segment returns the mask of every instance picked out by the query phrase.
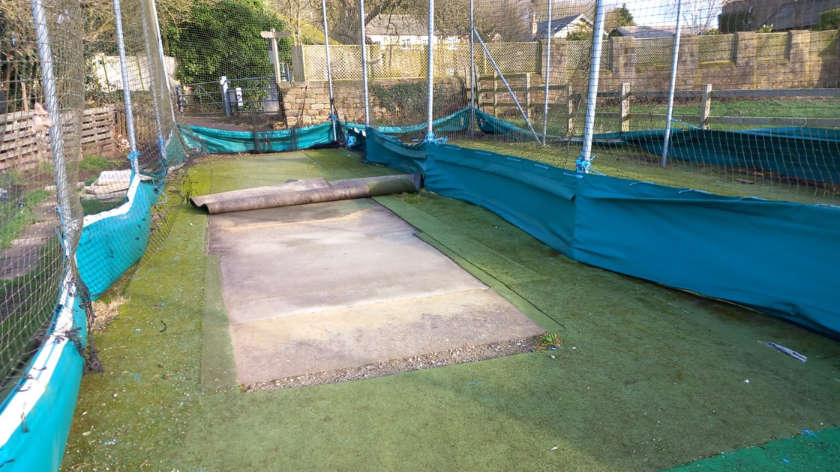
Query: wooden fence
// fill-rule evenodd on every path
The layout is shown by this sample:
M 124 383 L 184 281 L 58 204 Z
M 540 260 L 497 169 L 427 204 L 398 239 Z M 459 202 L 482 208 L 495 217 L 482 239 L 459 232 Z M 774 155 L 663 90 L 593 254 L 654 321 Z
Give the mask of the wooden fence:
M 711 116 L 711 104 L 713 99 L 732 99 L 755 100 L 778 98 L 840 98 L 840 89 L 834 88 L 726 90 L 713 90 L 712 84 L 707 84 L 703 90 L 683 90 L 675 92 L 675 99 L 680 101 L 696 99 L 701 102 L 700 113 L 696 115 L 674 114 L 673 119 L 698 123 L 701 128 L 708 129 L 712 123 L 732 125 L 833 127 L 840 127 L 840 110 L 837 117 L 773 117 Z M 667 101 L 668 91 L 632 91 L 630 83 L 622 83 L 618 90 L 598 92 L 599 99 L 613 99 L 617 105 L 618 111 L 597 111 L 598 119 L 616 119 L 616 130 L 627 131 L 631 130 L 631 119 L 636 118 L 666 120 L 666 114 L 632 113 L 631 97 Z M 480 77 L 477 83 L 476 97 L 479 108 L 494 115 L 505 114 L 521 117 L 510 94 L 496 74 L 489 76 Z M 569 134 L 575 134 L 575 121 L 583 116 L 585 104 L 585 90 L 575 91 L 568 85 L 549 85 L 549 100 L 553 119 L 566 117 Z M 545 91 L 544 84 L 532 84 L 531 74 L 521 74 L 508 78 L 511 88 L 528 117 L 532 120 L 534 110 L 542 111 Z
M 47 130 L 39 131 L 33 126 L 35 119 L 35 112 L 18 112 L 0 115 L 0 171 L 11 169 L 26 170 L 35 167 L 42 162 L 51 162 L 51 154 Z M 83 111 L 80 129 L 81 134 L 80 138 L 82 155 L 95 155 L 112 156 L 118 151 L 114 136 L 115 110 L 113 106 L 87 109 Z M 63 129 L 66 141 L 72 138 L 72 134 L 76 132 L 74 128 L 75 120 L 72 112 L 62 114 Z

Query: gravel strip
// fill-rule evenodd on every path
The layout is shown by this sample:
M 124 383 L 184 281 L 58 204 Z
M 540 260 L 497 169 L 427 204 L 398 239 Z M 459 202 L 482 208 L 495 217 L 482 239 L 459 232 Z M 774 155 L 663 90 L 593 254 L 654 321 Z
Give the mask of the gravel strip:
M 241 391 L 255 391 L 294 388 L 313 385 L 328 384 L 379 377 L 404 372 L 478 361 L 527 352 L 533 352 L 537 344 L 537 337 L 529 337 L 488 344 L 463 346 L 454 349 L 404 358 L 382 361 L 358 367 L 346 368 L 294 376 L 248 385 L 241 385 Z

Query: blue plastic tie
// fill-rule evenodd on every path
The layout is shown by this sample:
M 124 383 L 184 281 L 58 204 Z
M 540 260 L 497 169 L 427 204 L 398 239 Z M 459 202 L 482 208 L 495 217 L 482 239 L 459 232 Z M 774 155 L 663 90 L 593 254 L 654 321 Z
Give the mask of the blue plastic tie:
M 139 151 L 133 151 L 128 154 L 128 160 L 135 160 L 139 157 L 140 153 Z
M 586 159 L 581 155 L 576 161 L 576 167 L 578 178 L 582 178 L 584 173 L 585 174 L 589 173 L 591 169 L 591 161 Z
M 328 116 L 329 120 L 332 121 L 338 121 L 338 118 L 336 114 L 330 113 Z
M 423 143 L 445 144 L 447 140 L 447 137 L 441 137 L 435 138 L 434 134 L 432 133 L 427 133 Z
M 351 147 L 355 146 L 356 142 L 356 137 L 352 135 L 349 135 L 346 140 L 347 147 Z

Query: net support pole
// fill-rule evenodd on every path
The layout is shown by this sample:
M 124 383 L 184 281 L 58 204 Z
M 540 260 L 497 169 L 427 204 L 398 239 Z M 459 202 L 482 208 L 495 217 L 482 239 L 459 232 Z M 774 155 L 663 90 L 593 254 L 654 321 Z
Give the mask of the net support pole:
M 592 158 L 591 151 L 594 132 L 594 126 L 597 102 L 597 98 L 599 85 L 599 79 L 605 16 L 604 7 L 604 0 L 597 0 L 596 5 L 595 23 L 593 34 L 593 44 L 590 65 L 590 70 L 589 83 L 587 97 L 587 107 L 585 121 L 583 144 L 581 154 L 576 163 L 577 171 L 580 174 L 589 173 Z
M 474 134 L 476 99 L 475 101 L 476 82 L 475 65 L 474 42 L 474 37 L 470 33 L 469 38 L 470 70 L 470 119 L 469 130 L 470 134 Z M 469 13 L 470 31 L 472 32 L 474 28 L 474 0 L 469 0 Z
M 474 28 L 472 32 L 484 51 L 486 56 L 490 61 L 512 98 L 514 102 L 537 142 L 542 144 L 531 122 L 512 89 L 501 70 L 495 61 L 485 43 Z
M 427 126 L 426 141 L 430 141 L 434 139 L 433 125 L 434 87 L 434 21 L 434 0 L 428 0 L 428 21 L 427 44 Z
M 546 50 L 544 76 L 545 87 L 544 90 L 544 105 L 543 128 L 543 146 L 547 145 L 547 128 L 549 105 L 549 91 L 551 64 L 551 51 L 552 29 L 552 6 L 553 0 L 549 0 L 547 3 L 547 20 L 546 43 Z
M 172 94 L 171 85 L 169 81 L 169 71 L 167 70 L 167 66 L 163 49 L 163 44 L 156 5 L 156 0 L 149 0 L 156 37 L 157 47 L 163 73 L 163 83 L 162 92 L 165 92 L 170 97 L 169 101 L 172 124 L 174 126 L 176 122 L 175 109 L 172 99 Z
M 673 107 L 676 83 L 676 78 L 678 69 L 678 65 L 680 42 L 680 23 L 682 0 L 678 0 L 677 5 L 676 20 L 671 72 L 669 93 L 667 113 L 664 138 L 663 149 L 661 160 L 661 166 L 665 167 L 667 164 L 670 140 L 671 127 L 671 123 L 673 115 Z
M 126 123 L 130 149 L 130 153 L 129 157 L 132 171 L 136 175 L 139 171 L 137 157 L 138 157 L 132 105 L 129 80 L 125 50 L 120 0 L 113 0 L 116 36 L 120 61 L 121 74 L 125 109 Z
M 163 135 L 163 125 L 161 112 L 160 99 L 158 94 L 155 90 L 155 77 L 153 63 L 151 59 L 158 51 L 152 51 L 153 47 L 149 42 L 156 41 L 157 37 L 152 37 L 149 33 L 149 27 L 145 19 L 141 19 L 142 26 L 150 68 L 150 90 L 152 97 L 154 113 L 157 131 L 159 158 L 162 168 L 166 168 L 166 160 L 165 143 Z M 147 8 L 144 0 L 141 0 L 141 9 L 144 10 Z M 158 77 L 158 82 L 160 81 L 160 77 Z
M 329 37 L 326 3 L 326 0 L 322 0 L 322 12 L 324 32 L 325 49 L 326 69 L 328 84 L 330 112 L 330 118 L 332 126 L 332 137 L 333 141 L 337 141 L 336 122 L 336 115 L 331 68 Z
M 370 127 L 369 110 L 368 74 L 368 63 L 366 43 L 365 20 L 365 11 L 364 0 L 359 0 L 360 10 L 360 20 L 361 44 L 363 87 L 364 113 L 365 125 Z
M 58 101 L 50 41 L 46 13 L 41 0 L 31 0 L 31 7 L 37 42 L 46 111 L 51 122 L 49 129 L 49 135 L 50 147 L 53 160 L 59 218 L 64 242 L 65 255 L 69 258 L 70 242 L 74 237 L 77 225 L 71 221 L 70 189 L 67 180 L 63 135 L 60 110 Z

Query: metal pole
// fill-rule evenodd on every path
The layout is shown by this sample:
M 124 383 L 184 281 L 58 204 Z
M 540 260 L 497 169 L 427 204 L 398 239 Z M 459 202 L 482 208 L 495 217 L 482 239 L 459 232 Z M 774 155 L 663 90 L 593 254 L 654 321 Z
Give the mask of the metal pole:
M 55 173 L 55 178 L 58 208 L 62 234 L 65 242 L 65 254 L 69 257 L 69 243 L 75 235 L 76 225 L 71 223 L 70 219 L 72 215 L 70 201 L 70 190 L 68 185 L 64 152 L 63 132 L 59 107 L 56 91 L 56 87 L 46 14 L 41 0 L 31 0 L 31 7 L 36 33 L 46 111 L 51 121 L 49 132 L 50 145 Z
M 114 0 L 114 11 L 118 50 L 119 54 L 123 89 L 127 131 L 129 135 L 130 156 L 131 169 L 135 174 L 139 172 L 137 160 L 137 150 L 130 90 L 124 42 L 124 38 L 122 22 L 120 0 Z
M 547 23 L 546 40 L 547 44 L 546 49 L 546 61 L 544 81 L 545 82 L 544 97 L 544 112 L 543 135 L 543 146 L 547 145 L 547 128 L 549 105 L 549 85 L 550 81 L 551 59 L 552 22 L 552 6 L 553 0 L 548 0 L 547 5 Z
M 515 94 L 491 54 L 488 48 L 476 30 L 473 30 L 473 33 L 478 40 L 484 51 L 486 56 L 489 58 L 491 63 L 504 84 L 525 121 L 537 142 L 542 144 L 527 115 L 518 100 Z
M 596 5 L 596 12 L 595 25 L 593 35 L 593 45 L 590 66 L 589 88 L 587 98 L 587 106 L 585 122 L 584 137 L 582 151 L 577 163 L 577 169 L 579 173 L 588 173 L 591 161 L 591 150 L 594 131 L 594 125 L 598 91 L 600 66 L 602 49 L 602 40 L 604 28 L 604 0 L 597 0 Z
M 471 135 L 474 131 L 475 117 L 475 109 L 476 105 L 475 96 L 476 86 L 475 81 L 476 77 L 475 70 L 474 43 L 474 38 L 472 32 L 474 29 L 474 0 L 469 0 L 469 12 L 470 30 L 469 43 L 470 65 L 470 121 L 469 130 Z
M 434 54 L 433 50 L 434 38 L 434 0 L 428 0 L 428 11 L 427 56 L 428 60 L 427 65 L 427 126 L 426 141 L 434 139 L 433 125 L 434 87 Z
M 364 114 L 366 127 L 370 125 L 369 112 L 368 74 L 367 69 L 368 64 L 366 43 L 365 22 L 365 13 L 364 0 L 359 0 L 360 8 L 361 41 L 362 64 L 363 84 Z
M 673 106 L 677 75 L 680 41 L 680 21 L 682 0 L 678 0 L 673 53 L 668 104 L 666 123 L 661 164 L 662 167 L 666 167 L 669 148 L 671 125 L 673 110 Z
M 152 64 L 152 60 L 153 54 L 151 49 L 150 41 L 154 41 L 157 39 L 150 36 L 148 26 L 145 19 L 141 19 L 147 52 L 147 60 L 150 67 L 150 90 L 152 97 L 154 114 L 157 128 L 159 156 L 163 172 L 166 170 L 166 159 L 165 142 L 163 136 L 163 126 L 158 94 L 156 93 L 154 85 L 155 81 Z M 164 89 L 161 86 L 161 91 Z
M 333 142 L 337 140 L 335 108 L 333 90 L 333 85 L 331 71 L 330 51 L 329 44 L 329 37 L 326 4 L 326 0 L 322 0 L 322 12 L 324 31 L 325 50 L 326 68 L 329 90 L 330 112 L 330 117 L 332 124 L 332 136 Z

